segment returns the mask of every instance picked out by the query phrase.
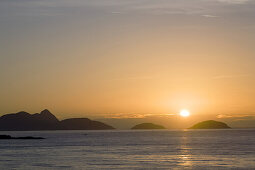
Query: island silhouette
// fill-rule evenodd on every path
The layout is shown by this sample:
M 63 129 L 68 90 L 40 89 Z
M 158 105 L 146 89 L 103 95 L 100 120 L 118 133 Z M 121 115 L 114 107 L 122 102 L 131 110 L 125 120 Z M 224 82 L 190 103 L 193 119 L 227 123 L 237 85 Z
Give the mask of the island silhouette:
M 91 120 L 87 118 L 71 118 L 62 120 L 58 120 L 55 115 L 52 114 L 49 110 L 45 109 L 39 113 L 31 114 L 23 111 L 16 113 L 6 114 L 0 117 L 0 131 L 24 131 L 47 130 L 106 130 L 115 129 L 115 128 L 107 124 L 97 121 Z M 231 128 L 226 123 L 212 120 L 208 120 L 206 121 L 200 122 L 187 129 L 227 129 Z M 142 123 L 134 126 L 130 129 L 145 129 L 143 130 L 150 129 L 167 129 L 163 126 L 152 123 Z
M 41 113 L 31 114 L 28 113 L 23 111 L 21 112 L 9 114 L 4 115 L 0 117 L 0 131 L 24 131 L 45 130 L 107 130 L 114 129 L 114 127 L 98 121 L 94 121 L 87 118 L 72 118 L 59 121 L 49 110 L 45 109 Z
M 163 126 L 151 123 L 144 123 L 136 125 L 130 129 L 135 129 L 133 130 L 138 129 L 165 129 L 165 127 Z
M 208 120 L 206 121 L 200 122 L 196 124 L 189 128 L 190 129 L 228 129 L 232 127 L 230 127 L 225 123 L 217 121 L 212 120 Z
M 46 139 L 42 137 L 34 137 L 30 136 L 20 137 L 13 137 L 9 135 L 0 135 L 0 140 L 3 139 L 22 139 L 26 140 L 35 139 Z

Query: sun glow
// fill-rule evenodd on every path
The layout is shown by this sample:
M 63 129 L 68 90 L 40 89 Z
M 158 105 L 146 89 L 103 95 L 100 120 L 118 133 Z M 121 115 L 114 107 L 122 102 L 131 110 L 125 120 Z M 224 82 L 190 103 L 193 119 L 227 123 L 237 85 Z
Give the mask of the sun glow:
M 185 117 L 186 117 L 190 116 L 190 112 L 188 110 L 184 109 L 180 111 L 180 116 Z

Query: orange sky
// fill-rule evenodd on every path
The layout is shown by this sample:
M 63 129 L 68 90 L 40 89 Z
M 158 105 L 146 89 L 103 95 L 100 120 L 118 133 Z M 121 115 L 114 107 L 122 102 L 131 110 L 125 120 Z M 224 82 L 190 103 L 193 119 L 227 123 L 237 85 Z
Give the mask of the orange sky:
M 0 64 L 0 114 L 25 110 L 33 113 L 48 108 L 60 118 L 81 116 L 96 117 L 131 117 L 151 115 L 156 116 L 177 114 L 179 110 L 185 108 L 190 110 L 194 119 L 202 115 L 207 117 L 221 115 L 254 115 L 255 111 L 255 74 L 254 64 L 255 24 L 254 1 L 236 0 L 232 1 L 222 0 L 203 1 L 195 0 L 189 1 L 165 0 L 155 1 L 149 0 L 142 2 L 135 0 L 127 2 L 123 0 L 98 1 L 94 2 L 88 1 L 39 1 L 32 2 L 25 0 L 21 2 L 0 2 L 0 21 L 3 26 L 0 31 L 0 49 L 1 53 Z

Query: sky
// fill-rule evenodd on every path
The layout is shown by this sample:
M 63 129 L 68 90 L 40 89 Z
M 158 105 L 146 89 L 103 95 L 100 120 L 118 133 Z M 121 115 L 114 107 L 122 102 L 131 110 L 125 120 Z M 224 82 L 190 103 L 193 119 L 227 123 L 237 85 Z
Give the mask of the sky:
M 255 48 L 255 0 L 71 0 L 0 0 L 0 115 L 17 112 L 23 110 L 33 113 L 39 112 L 46 108 L 50 110 L 60 119 L 71 117 L 88 117 L 98 119 L 138 119 L 143 122 L 145 119 L 164 120 L 163 124 L 169 124 L 178 119 L 180 124 L 187 122 L 187 125 L 203 119 L 214 119 L 227 121 L 237 126 L 255 126 Z M 181 109 L 189 109 L 191 114 L 190 118 L 182 120 L 177 116 Z

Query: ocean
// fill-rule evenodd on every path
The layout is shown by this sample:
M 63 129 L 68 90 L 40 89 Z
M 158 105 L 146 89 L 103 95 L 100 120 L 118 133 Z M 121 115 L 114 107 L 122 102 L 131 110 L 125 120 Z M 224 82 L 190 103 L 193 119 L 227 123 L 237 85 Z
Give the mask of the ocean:
M 42 169 L 255 169 L 255 129 L 229 129 L 225 130 L 122 130 L 100 131 L 38 131 L 16 132 L 0 132 L 0 134 L 8 134 L 16 137 L 21 136 L 38 136 L 47 138 L 42 140 L 0 140 L 0 169 L 31 169 L 35 170 Z

